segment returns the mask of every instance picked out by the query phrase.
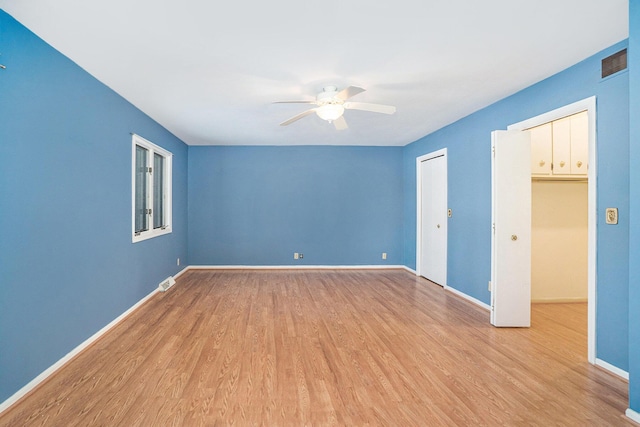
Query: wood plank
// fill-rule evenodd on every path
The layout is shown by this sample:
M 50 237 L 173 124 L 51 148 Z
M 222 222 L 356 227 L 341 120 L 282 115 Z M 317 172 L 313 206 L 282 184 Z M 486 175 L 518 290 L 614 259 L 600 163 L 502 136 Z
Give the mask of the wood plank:
M 0 416 L 0 426 L 39 425 L 328 425 L 634 425 L 622 416 L 627 406 L 628 383 L 586 362 L 586 304 L 534 304 L 531 329 L 492 328 L 487 312 L 429 282 L 401 270 L 356 271 L 332 270 L 199 270 L 185 273 L 167 293 L 159 294 L 56 373 L 33 392 Z

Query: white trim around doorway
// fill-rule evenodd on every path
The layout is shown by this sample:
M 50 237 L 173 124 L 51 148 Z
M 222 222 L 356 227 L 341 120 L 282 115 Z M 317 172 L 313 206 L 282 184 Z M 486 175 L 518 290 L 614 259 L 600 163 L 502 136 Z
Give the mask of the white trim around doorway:
M 596 364 L 596 283 L 597 237 L 597 206 L 596 202 L 597 190 L 596 121 L 596 97 L 592 96 L 546 113 L 508 126 L 507 130 L 523 130 L 540 125 L 583 111 L 588 111 L 589 140 L 588 145 L 588 220 L 588 356 L 588 361 L 592 364 Z

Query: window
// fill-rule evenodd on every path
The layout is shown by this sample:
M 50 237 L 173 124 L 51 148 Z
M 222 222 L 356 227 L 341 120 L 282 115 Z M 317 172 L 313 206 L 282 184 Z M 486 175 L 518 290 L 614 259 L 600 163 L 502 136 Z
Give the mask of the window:
M 171 223 L 172 211 L 171 181 L 172 154 L 139 136 L 134 134 L 132 138 L 132 242 L 136 242 L 165 234 L 171 233 L 172 229 Z

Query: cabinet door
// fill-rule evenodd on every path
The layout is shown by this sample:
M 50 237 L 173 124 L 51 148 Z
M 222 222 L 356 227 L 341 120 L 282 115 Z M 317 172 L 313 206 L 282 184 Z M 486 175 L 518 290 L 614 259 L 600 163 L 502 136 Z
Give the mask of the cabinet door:
M 562 119 L 552 122 L 553 136 L 553 167 L 552 171 L 553 175 L 569 175 L 571 171 L 571 117 L 567 117 Z
M 547 123 L 530 129 L 531 137 L 531 173 L 538 176 L 551 174 L 552 154 L 552 127 L 551 123 Z
M 585 111 L 571 116 L 571 141 L 570 145 L 571 155 L 571 160 L 570 173 L 573 175 L 587 175 L 588 155 L 588 113 Z

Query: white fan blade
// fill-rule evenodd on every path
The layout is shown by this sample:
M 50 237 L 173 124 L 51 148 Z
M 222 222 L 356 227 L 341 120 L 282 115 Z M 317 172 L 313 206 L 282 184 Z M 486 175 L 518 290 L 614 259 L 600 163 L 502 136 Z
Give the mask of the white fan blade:
M 301 113 L 293 117 L 279 124 L 282 126 L 286 126 L 308 115 L 312 114 L 316 112 L 315 108 L 308 110 Z
M 338 99 L 345 100 L 365 91 L 365 89 L 358 87 L 353 86 L 349 86 L 338 93 L 336 96 Z
M 391 106 L 379 104 L 366 103 L 358 102 L 347 102 L 343 104 L 345 109 L 350 109 L 367 111 L 380 113 L 387 114 L 393 114 L 397 111 L 395 106 Z
M 348 126 L 344 117 L 345 116 L 340 116 L 340 117 L 334 120 L 333 123 L 336 129 L 339 130 L 344 130 L 348 128 Z
M 311 104 L 315 104 L 318 102 L 315 100 L 298 100 L 294 101 L 276 101 L 272 102 L 273 104 L 282 103 L 296 103 Z

